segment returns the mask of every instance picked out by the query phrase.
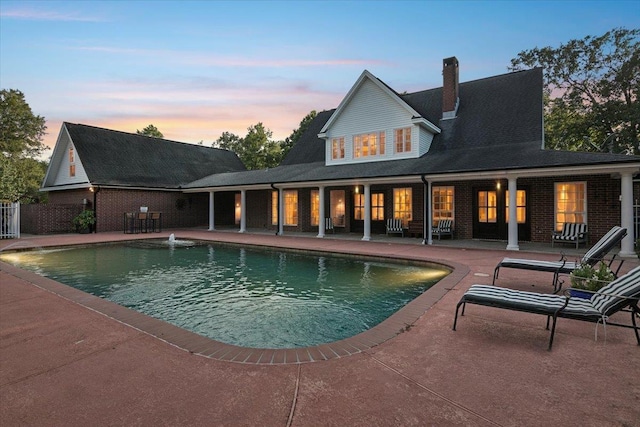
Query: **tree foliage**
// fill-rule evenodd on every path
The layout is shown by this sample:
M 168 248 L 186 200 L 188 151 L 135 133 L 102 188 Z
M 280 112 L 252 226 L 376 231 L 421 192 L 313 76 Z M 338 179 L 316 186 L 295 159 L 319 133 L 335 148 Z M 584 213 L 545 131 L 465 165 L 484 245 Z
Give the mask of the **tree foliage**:
M 159 131 L 157 127 L 152 124 L 147 125 L 142 131 L 138 130 L 136 130 L 136 134 L 143 135 L 158 138 L 164 138 L 164 135 Z
M 545 141 L 548 148 L 640 154 L 640 105 L 637 100 L 640 89 L 640 29 L 617 28 L 598 36 L 588 36 L 580 40 L 572 40 L 557 47 L 545 47 L 522 51 L 512 60 L 510 69 L 514 71 L 534 67 L 543 67 L 545 83 Z
M 225 132 L 214 142 L 213 146 L 218 148 L 225 149 L 232 151 L 237 154 L 240 159 L 249 170 L 263 169 L 277 166 L 282 158 L 282 152 L 281 143 L 276 141 L 271 141 L 272 133 L 269 129 L 264 127 L 263 123 L 259 122 L 258 124 L 250 126 L 247 130 L 247 135 L 243 138 L 229 132 Z
M 309 125 L 315 118 L 317 114 L 315 110 L 306 115 L 300 123 L 299 128 L 293 130 L 292 134 L 283 141 L 276 141 L 272 140 L 272 132 L 261 123 L 248 127 L 246 137 L 241 137 L 230 132 L 223 132 L 221 136 L 213 143 L 213 147 L 229 150 L 237 154 L 240 159 L 249 170 L 269 168 L 278 166 L 294 144 L 298 141 L 301 136 L 307 129 Z
M 42 141 L 46 128 L 44 117 L 34 115 L 22 92 L 14 89 L 4 90 L 0 91 L 0 199 L 12 202 L 31 202 L 39 199 L 39 188 L 46 171 L 47 163 L 37 159 L 46 148 Z
M 38 157 L 46 148 L 42 141 L 44 135 L 46 130 L 45 120 L 43 117 L 34 115 L 29 105 L 25 100 L 24 95 L 21 91 L 13 89 L 6 90 L 4 89 L 0 91 L 0 150 L 5 156 L 16 157 Z

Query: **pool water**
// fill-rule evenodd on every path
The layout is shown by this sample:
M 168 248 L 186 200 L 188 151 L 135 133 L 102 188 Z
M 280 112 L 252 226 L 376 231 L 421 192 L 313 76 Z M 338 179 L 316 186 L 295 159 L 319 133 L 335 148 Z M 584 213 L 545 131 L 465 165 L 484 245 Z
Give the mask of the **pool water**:
M 171 246 L 163 242 L 137 242 L 124 244 L 97 245 L 63 249 L 23 252 L 0 255 L 4 261 L 183 328 L 225 343 L 254 348 L 295 348 L 328 343 L 356 335 L 378 324 L 429 288 L 449 272 L 445 270 L 331 256 L 324 256 L 210 244 Z

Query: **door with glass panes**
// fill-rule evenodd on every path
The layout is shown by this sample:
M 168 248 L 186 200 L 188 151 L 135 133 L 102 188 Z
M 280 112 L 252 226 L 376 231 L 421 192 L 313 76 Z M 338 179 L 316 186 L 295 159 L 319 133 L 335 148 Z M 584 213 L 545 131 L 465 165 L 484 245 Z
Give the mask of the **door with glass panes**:
M 476 187 L 473 192 L 474 196 L 473 205 L 473 238 L 481 239 L 508 240 L 509 200 L 509 194 L 508 190 L 504 190 L 504 186 L 495 186 L 491 187 Z M 529 241 L 531 238 L 531 233 L 529 209 L 529 190 L 525 188 L 518 188 L 516 196 L 516 216 L 518 223 L 518 240 L 523 241 Z

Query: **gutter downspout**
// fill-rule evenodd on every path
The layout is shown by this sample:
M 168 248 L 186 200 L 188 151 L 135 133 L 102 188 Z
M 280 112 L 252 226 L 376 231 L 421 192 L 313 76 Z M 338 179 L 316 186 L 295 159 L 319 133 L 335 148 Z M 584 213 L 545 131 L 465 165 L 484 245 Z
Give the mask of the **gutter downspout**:
M 277 220 L 276 235 L 279 235 L 280 225 L 280 200 L 279 189 L 275 187 L 275 183 L 271 183 L 270 185 L 272 189 L 278 192 L 277 203 Z
M 432 234 L 431 219 L 432 215 L 431 210 L 432 203 L 431 202 L 431 183 L 425 179 L 425 175 L 421 175 L 421 180 L 424 185 L 424 203 L 425 205 L 423 211 L 423 239 L 422 244 L 432 245 Z

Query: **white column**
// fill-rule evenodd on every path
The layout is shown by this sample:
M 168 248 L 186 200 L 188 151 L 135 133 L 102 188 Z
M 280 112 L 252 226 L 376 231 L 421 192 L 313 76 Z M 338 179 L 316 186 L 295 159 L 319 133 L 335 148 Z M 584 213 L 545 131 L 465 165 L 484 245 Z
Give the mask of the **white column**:
M 320 186 L 318 190 L 319 196 L 319 216 L 318 233 L 317 238 L 325 238 L 325 225 L 326 227 L 325 220 L 325 190 L 323 186 Z
M 278 230 L 277 235 L 283 235 L 284 233 L 284 214 L 283 195 L 283 191 L 280 187 L 280 189 L 278 189 Z
M 516 177 L 509 177 L 508 180 L 509 202 L 509 211 L 508 234 L 508 244 L 506 248 L 508 250 L 519 250 L 518 239 L 517 205 L 517 182 Z
M 362 240 L 365 241 L 369 241 L 371 237 L 371 189 L 370 184 L 364 184 L 364 232 Z
M 209 195 L 209 231 L 213 231 L 215 230 L 214 219 L 214 198 L 215 192 L 210 190 Z
M 634 243 L 637 236 L 634 235 L 635 232 L 633 218 L 633 191 L 632 174 L 627 172 L 621 174 L 621 227 L 626 228 L 627 234 L 621 243 L 621 249 L 619 253 L 619 256 L 627 258 L 637 258 L 634 249 Z
M 239 232 L 241 233 L 245 233 L 246 231 L 246 190 L 242 189 L 244 190 L 241 190 L 241 198 L 240 205 L 241 203 L 240 209 L 241 207 L 240 227 Z
M 432 234 L 433 229 L 432 206 L 432 185 L 431 181 L 427 181 L 427 183 L 424 187 L 425 194 L 424 197 L 424 216 L 423 233 L 423 244 L 433 245 Z

